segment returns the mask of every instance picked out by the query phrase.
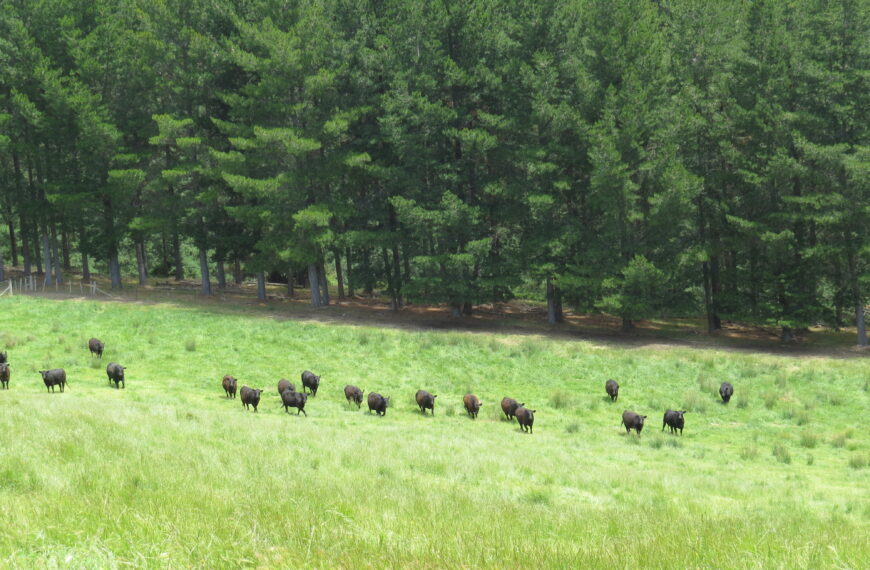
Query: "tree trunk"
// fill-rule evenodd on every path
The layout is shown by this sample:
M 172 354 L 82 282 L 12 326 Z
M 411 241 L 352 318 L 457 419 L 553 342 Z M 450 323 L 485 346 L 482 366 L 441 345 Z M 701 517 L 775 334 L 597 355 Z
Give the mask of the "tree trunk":
M 711 325 L 712 327 L 711 332 L 714 330 L 721 330 L 721 320 L 718 314 L 719 306 L 719 300 L 721 296 L 722 285 L 721 280 L 719 257 L 713 254 L 710 258 L 710 273 L 711 307 L 712 313 L 710 317 L 712 321 Z
M 631 319 L 624 317 L 622 319 L 622 327 L 621 327 L 623 332 L 629 332 L 634 329 L 634 324 Z
M 29 234 L 28 227 L 25 222 L 23 215 L 20 215 L 20 228 L 21 244 L 23 268 L 24 277 L 30 277 L 32 274 L 32 262 L 30 253 Z
M 716 330 L 715 323 L 715 316 L 712 305 L 712 297 L 709 266 L 707 260 L 702 263 L 702 277 L 704 293 L 704 300 L 707 323 L 708 333 L 712 333 Z
M 345 295 L 344 286 L 344 279 L 342 273 L 340 250 L 336 248 L 333 253 L 334 253 L 335 262 L 335 266 L 337 281 L 337 287 L 339 299 L 344 299 Z
M 122 288 L 120 268 L 117 249 L 113 247 L 110 253 L 109 260 L 109 266 L 111 281 L 111 289 L 118 289 Z
M 164 231 L 161 235 L 161 239 L 162 247 L 161 245 L 162 264 L 162 268 L 167 271 L 167 276 L 168 274 L 169 263 L 167 243 L 166 232 Z
M 5 264 L 2 252 L 2 250 L 0 250 L 0 282 L 5 281 L 6 278 L 5 273 Z
M 35 270 L 38 274 L 42 272 L 43 265 L 38 228 L 35 224 L 33 230 L 31 237 L 32 242 L 31 251 L 33 253 Z
M 51 230 L 51 235 L 52 257 L 55 275 L 55 281 L 58 285 L 63 283 L 63 278 L 61 268 L 61 259 L 59 255 L 56 226 L 52 223 Z
M 411 270 L 410 257 L 408 253 L 408 249 L 407 245 L 403 245 L 402 250 L 402 255 L 404 268 L 403 277 L 403 283 L 408 283 L 411 279 Z
M 176 230 L 173 234 L 172 242 L 175 270 L 175 280 L 180 281 L 184 279 L 183 261 L 181 251 L 181 243 L 178 231 Z
M 207 251 L 203 248 L 200 248 L 199 253 L 200 266 L 202 286 L 201 291 L 203 295 L 212 295 L 212 289 L 210 280 L 207 255 Z
M 399 306 L 393 274 L 393 270 L 390 263 L 387 249 L 383 246 L 382 251 L 382 255 L 384 266 L 385 275 L 387 280 L 388 287 L 388 291 L 390 298 L 390 307 L 391 311 L 396 312 L 399 310 Z
M 471 316 L 473 313 L 473 303 L 467 301 L 463 303 L 462 310 L 464 316 Z
M 858 345 L 863 347 L 868 345 L 868 341 L 865 318 L 865 310 L 862 302 L 859 301 L 856 306 L 856 321 Z
M 257 273 L 257 298 L 261 300 L 266 300 L 266 287 L 265 272 L 261 271 Z
M 66 271 L 71 271 L 71 263 L 70 259 L 71 257 L 69 236 L 68 232 L 64 229 L 62 229 L 61 234 L 62 255 L 63 263 L 63 269 Z
M 295 295 L 295 277 L 294 272 L 292 267 L 289 267 L 287 273 L 287 293 L 290 298 L 293 298 Z
M 330 304 L 329 289 L 328 290 L 329 284 L 325 272 L 324 262 L 322 260 L 318 265 L 319 277 L 320 285 L 322 289 L 321 298 L 323 306 L 327 306 Z
M 237 258 L 234 260 L 233 273 L 234 284 L 238 286 L 242 285 L 243 280 L 243 276 L 242 272 L 240 259 Z
M 16 237 L 13 222 L 11 221 L 8 224 L 10 243 L 10 251 L 12 266 L 18 266 L 18 258 Z
M 82 281 L 85 283 L 91 283 L 91 278 L 89 266 L 89 261 L 88 254 L 82 250 L 81 254 L 82 262 Z
M 318 275 L 319 272 L 316 264 L 313 263 L 308 265 L 308 276 L 312 307 L 320 307 L 322 302 L 320 295 L 320 289 Z
M 219 289 L 226 289 L 225 265 L 223 260 L 219 260 L 216 265 L 216 275 Z
M 550 278 L 547 278 L 546 284 L 547 310 L 547 322 L 550 324 L 560 323 L 564 321 L 561 304 L 561 293 L 558 287 L 554 286 Z
M 352 263 L 351 248 L 347 247 L 345 252 L 346 258 L 346 263 L 345 268 L 347 279 L 348 296 L 353 298 L 354 294 L 352 271 Z
M 365 278 L 364 289 L 364 294 L 370 297 L 373 296 L 374 283 L 372 277 L 370 258 L 370 249 L 366 247 L 367 248 L 363 248 L 363 266 Z
M 47 231 L 43 231 L 43 258 L 45 263 L 44 278 L 44 284 L 49 286 L 54 284 L 54 280 L 52 272 L 52 263 L 49 239 L 49 235 Z
M 451 303 L 450 308 L 451 306 L 451 317 L 456 318 L 462 318 L 462 305 L 459 303 Z
M 147 268 L 145 256 L 144 245 L 141 241 L 136 241 L 135 248 L 137 260 L 137 268 L 139 285 L 142 286 L 146 285 L 147 281 Z
M 397 310 L 403 306 L 402 291 L 403 283 L 401 275 L 401 263 L 398 244 L 394 243 L 392 250 L 393 262 L 393 269 L 394 275 L 393 284 L 395 295 Z

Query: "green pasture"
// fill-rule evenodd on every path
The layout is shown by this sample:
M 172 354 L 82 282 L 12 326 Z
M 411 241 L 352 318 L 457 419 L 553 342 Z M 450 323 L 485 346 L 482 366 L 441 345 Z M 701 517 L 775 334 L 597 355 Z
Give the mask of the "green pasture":
M 870 361 L 866 358 L 791 357 L 749 352 L 555 340 L 540 336 L 403 330 L 282 320 L 251 312 L 198 307 L 17 297 L 1 299 L 0 349 L 9 351 L 12 389 L 0 395 L 0 566 L 28 568 L 223 567 L 467 567 L 870 568 Z M 284 414 L 275 386 L 281 376 L 297 383 L 304 368 L 322 375 L 320 393 L 307 404 L 308 417 Z M 385 418 L 346 405 L 342 389 L 348 382 L 393 398 Z M 223 374 L 234 374 L 241 384 L 265 389 L 259 413 L 245 412 L 239 400 L 226 400 L 220 385 Z M 525 434 L 501 416 L 499 400 L 511 395 L 537 411 L 533 435 Z M 70 384 L 66 393 L 47 393 L 37 370 L 64 367 Z M 683 437 L 662 433 L 661 418 L 666 408 L 688 410 Z M 626 408 L 649 416 L 642 436 L 626 435 L 619 418 Z M 127 366 L 127 388 L 118 391 L 108 384 L 104 367 L 112 360 Z M 412 398 L 420 387 L 438 395 L 434 416 L 421 416 Z M 484 402 L 478 420 L 467 418 L 461 397 L 470 390 Z M 85 344 L 94 335 L 107 344 L 103 360 L 91 358 Z M 728 406 L 720 404 L 717 389 L 722 380 L 732 382 L 736 393 Z M 603 389 L 608 377 L 621 383 L 620 400 L 611 404 Z

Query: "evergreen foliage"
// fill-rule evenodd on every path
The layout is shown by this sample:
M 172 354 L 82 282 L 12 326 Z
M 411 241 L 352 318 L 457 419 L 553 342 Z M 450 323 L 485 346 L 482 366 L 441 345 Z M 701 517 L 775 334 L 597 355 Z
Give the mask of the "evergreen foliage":
M 866 343 L 863 316 L 870 287 L 870 130 L 870 6 L 860 1 L 605 2 L 601 0 L 373 1 L 102 0 L 88 3 L 7 1 L 0 9 L 0 213 L 9 230 L 2 257 L 51 283 L 78 261 L 87 280 L 92 262 L 112 275 L 113 286 L 121 287 L 122 259 L 135 258 L 140 283 L 150 275 L 185 277 L 184 250 L 197 249 L 204 294 L 211 293 L 210 267 L 224 287 L 224 263 L 240 265 L 248 275 L 284 274 L 292 283 L 308 280 L 314 305 L 329 304 L 328 267 L 334 262 L 341 292 L 384 290 L 396 309 L 407 300 L 447 303 L 457 316 L 470 311 L 474 304 L 506 300 L 533 285 L 548 302 L 550 322 L 561 321 L 563 302 L 579 310 L 605 310 L 631 322 L 664 313 L 705 313 L 711 331 L 726 317 L 782 326 L 785 338 L 814 323 L 858 324 L 860 343 Z

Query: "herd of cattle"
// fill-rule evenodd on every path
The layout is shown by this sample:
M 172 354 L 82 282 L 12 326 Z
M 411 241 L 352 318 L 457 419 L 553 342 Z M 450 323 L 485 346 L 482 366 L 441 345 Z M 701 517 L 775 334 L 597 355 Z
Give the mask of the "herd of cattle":
M 286 413 L 291 408 L 297 408 L 297 414 L 307 414 L 304 409 L 309 395 L 316 396 L 320 383 L 320 377 L 307 370 L 301 374 L 302 392 L 297 392 L 294 384 L 282 377 L 276 386 Z M 238 382 L 232 375 L 225 375 L 221 382 L 227 398 L 235 398 L 237 393 L 245 409 L 257 410 L 263 390 L 244 386 L 237 388 Z M 523 432 L 532 433 L 535 410 L 527 409 L 525 405 L 512 398 L 504 397 L 501 402 L 502 410 L 508 420 L 515 418 Z M 65 370 L 61 369 L 39 370 L 48 391 L 53 392 L 56 385 L 62 393 L 67 383 Z M 685 410 L 678 411 L 667 409 L 664 414 L 662 432 L 667 426 L 672 434 L 682 433 L 685 423 L 684 416 Z M 628 434 L 633 428 L 639 436 L 647 417 L 626 409 L 622 416 L 622 423 Z M 391 400 L 376 392 L 370 392 L 367 399 L 368 410 L 384 417 Z M 124 367 L 112 361 L 106 368 L 109 384 L 114 383 L 116 389 L 125 388 Z M 429 410 L 433 416 L 436 396 L 425 390 L 418 390 L 414 396 L 422 414 Z M 463 397 L 463 404 L 469 416 L 475 420 L 482 404 L 476 395 L 468 393 Z M 354 385 L 346 385 L 343 390 L 348 404 L 355 403 L 359 409 L 362 403 L 364 391 Z M 0 384 L 4 390 L 9 388 L 10 368 L 6 352 L 0 352 Z M 102 357 L 105 346 L 99 339 L 91 338 L 88 343 L 88 348 L 92 356 Z M 617 401 L 619 393 L 619 384 L 610 378 L 605 384 L 605 390 L 612 401 Z M 724 381 L 718 389 L 721 398 L 726 405 L 733 395 L 733 385 Z

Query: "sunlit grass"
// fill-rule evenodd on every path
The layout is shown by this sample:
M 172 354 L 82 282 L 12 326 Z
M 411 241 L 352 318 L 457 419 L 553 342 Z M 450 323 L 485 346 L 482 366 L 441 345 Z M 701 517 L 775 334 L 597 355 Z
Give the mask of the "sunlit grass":
M 0 565 L 95 567 L 145 566 L 494 567 L 868 567 L 870 441 L 861 423 L 868 409 L 867 359 L 793 358 L 709 350 L 624 348 L 534 337 L 446 332 L 414 332 L 353 326 L 315 324 L 168 306 L 15 298 L 2 300 L 1 350 L 8 349 L 12 369 L 11 390 L 0 392 L 0 520 Z M 320 392 L 305 405 L 309 417 L 284 414 L 275 386 L 281 376 L 297 383 L 304 368 L 322 375 Z M 342 390 L 347 383 L 392 397 L 393 406 L 380 418 L 347 405 Z M 259 413 L 245 412 L 239 400 L 227 400 L 220 385 L 223 374 L 234 374 L 241 384 L 265 389 Z M 499 400 L 513 396 L 537 411 L 533 436 L 502 419 Z M 37 370 L 65 367 L 70 384 L 65 394 L 47 394 Z M 660 432 L 666 408 L 688 410 L 683 437 Z M 619 419 L 626 408 L 648 416 L 642 436 L 626 436 Z M 112 360 L 127 366 L 127 389 L 115 390 L 106 380 L 105 365 Z M 422 388 L 438 395 L 434 416 L 420 415 L 413 393 Z M 484 403 L 477 420 L 468 419 L 461 402 L 470 391 Z M 104 359 L 92 359 L 85 345 L 92 335 L 106 342 Z M 736 386 L 733 402 L 723 406 L 716 391 L 723 380 Z M 603 389 L 608 377 L 620 382 L 619 400 L 612 404 Z

